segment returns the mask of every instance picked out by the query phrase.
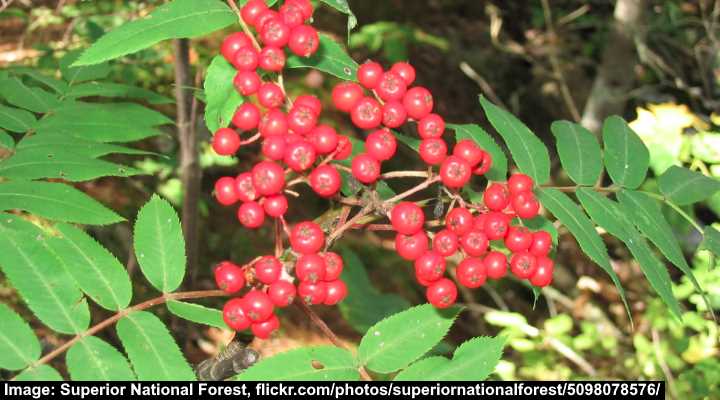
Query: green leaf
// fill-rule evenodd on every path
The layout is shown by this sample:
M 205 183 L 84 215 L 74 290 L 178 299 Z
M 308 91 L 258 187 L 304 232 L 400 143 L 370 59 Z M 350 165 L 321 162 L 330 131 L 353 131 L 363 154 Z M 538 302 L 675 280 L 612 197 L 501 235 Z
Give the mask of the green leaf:
M 138 214 L 134 229 L 134 249 L 139 264 L 148 281 L 157 289 L 165 293 L 173 292 L 182 282 L 185 272 L 186 259 L 185 252 L 185 244 L 179 219 L 171 204 L 157 195 L 153 195 L 150 201 L 144 205 Z
M 406 300 L 395 294 L 384 294 L 378 291 L 371 283 L 361 259 L 355 252 L 348 248 L 343 248 L 341 253 L 345 264 L 341 277 L 348 287 L 348 295 L 338 306 L 345 320 L 358 332 L 364 333 L 372 326 L 384 318 L 406 309 L 411 305 Z
M 219 128 L 228 126 L 238 106 L 243 103 L 243 98 L 232 83 L 237 70 L 229 63 L 225 59 L 222 55 L 214 57 L 206 73 L 204 84 L 204 91 L 206 99 L 205 116 L 205 122 L 210 132 L 214 132 Z
M 704 239 L 701 245 L 702 248 L 709 250 L 716 255 L 720 255 L 720 231 L 711 226 L 706 226 L 703 233 Z
M 393 315 L 379 322 L 369 329 L 362 339 L 358 348 L 358 357 L 361 365 L 367 366 L 370 370 L 381 373 L 389 373 L 405 367 L 426 353 L 442 340 L 453 323 L 459 309 L 455 308 L 442 310 L 436 309 L 431 304 L 424 304 Z
M 416 152 L 419 152 L 419 146 L 421 142 L 419 139 L 409 136 L 406 135 L 396 131 L 392 131 L 397 140 L 404 144 Z
M 562 166 L 572 180 L 579 185 L 594 185 L 598 179 L 603 169 L 602 156 L 602 151 L 598 142 L 594 134 L 580 125 L 569 121 L 555 121 L 551 126 L 551 130 L 556 138 L 556 145 Z
M 9 78 L 4 80 L 0 81 L 0 96 L 4 97 L 9 104 L 37 113 L 45 113 L 57 107 L 60 103 L 56 96 L 40 88 L 26 86 L 19 78 Z
M 720 190 L 720 180 L 709 177 L 682 167 L 672 166 L 665 171 L 658 179 L 659 188 L 662 194 L 674 203 L 681 206 L 695 203 L 707 199 Z
M 17 150 L 38 150 L 51 151 L 60 148 L 72 153 L 84 155 L 88 157 L 98 157 L 110 154 L 152 155 L 155 153 L 112 144 L 103 143 L 87 140 L 81 138 L 59 134 L 46 133 L 39 135 L 25 136 L 17 145 Z
M 508 163 L 506 155 L 494 139 L 480 126 L 473 124 L 466 124 L 462 125 L 454 124 L 447 124 L 447 127 L 455 131 L 457 141 L 464 139 L 471 139 L 483 149 L 492 155 L 492 164 L 490 169 L 485 175 L 489 180 L 498 181 L 505 181 L 507 176 Z
M 575 238 L 585 254 L 608 274 L 617 288 L 620 295 L 626 308 L 627 313 L 631 317 L 629 307 L 625 296 L 625 292 L 617 275 L 612 268 L 605 245 L 592 223 L 581 209 L 565 194 L 555 189 L 547 189 L 537 189 L 538 198 L 544 207 L 554 215 L 561 223 L 567 227 L 570 232 Z
M 61 381 L 63 380 L 59 373 L 54 369 L 47 365 L 39 365 L 39 366 L 25 370 L 14 378 L 15 381 Z
M 114 347 L 100 339 L 93 336 L 89 336 L 80 340 L 69 349 L 66 358 L 67 367 L 71 378 L 75 381 L 134 381 L 135 377 L 126 358 Z
M 17 289 L 23 299 L 36 316 L 49 327 L 60 333 L 74 334 L 79 333 L 86 329 L 90 320 L 88 306 L 76 284 L 66 271 L 60 266 L 52 253 L 48 248 L 41 231 L 28 222 L 14 215 L 2 214 L 0 221 L 0 267 L 13 287 Z
M 613 201 L 589 188 L 580 188 L 576 193 L 579 201 L 590 217 L 595 223 L 604 229 L 611 235 L 619 239 L 626 243 L 632 236 L 632 232 L 634 229 L 630 223 L 617 202 Z
M 225 3 L 217 0 L 175 0 L 167 4 L 158 7 L 146 17 L 129 22 L 104 35 L 88 49 L 81 56 L 73 65 L 89 65 L 116 58 L 142 50 L 164 40 L 179 38 L 191 38 L 205 35 L 214 31 L 227 27 L 236 21 L 236 16 Z
M 16 67 L 11 70 L 11 72 L 18 75 L 25 76 L 35 81 L 43 84 L 43 85 L 59 94 L 64 94 L 68 89 L 67 83 L 61 80 L 50 77 L 38 72 L 38 69 L 29 67 Z
M 36 124 L 36 119 L 34 115 L 28 111 L 6 106 L 0 104 L 0 128 L 4 128 L 13 132 L 25 132 L 31 129 Z
M 144 173 L 137 169 L 74 153 L 63 147 L 45 148 L 19 149 L 12 156 L 0 162 L 0 175 L 10 179 L 29 180 L 44 178 L 54 178 L 74 182 L 85 181 L 105 176 L 112 176 L 127 177 Z
M 348 35 L 357 25 L 357 18 L 351 10 L 348 4 L 347 0 L 322 0 L 320 1 L 339 11 L 344 14 L 348 15 L 347 28 Z
M 109 63 L 92 63 L 93 65 L 80 65 L 76 63 L 81 54 L 82 50 L 75 50 L 67 53 L 59 62 L 59 67 L 63 78 L 71 85 L 74 83 L 104 78 L 108 76 L 111 70 Z
M 276 381 L 357 381 L 359 377 L 358 370 L 351 353 L 344 349 L 332 346 L 319 346 L 302 348 L 291 350 L 260 361 L 236 377 L 238 380 L 245 381 L 271 380 Z
M 300 57 L 296 55 L 290 55 L 287 59 L 286 68 L 313 68 L 330 74 L 344 80 L 356 81 L 356 77 L 358 65 L 347 53 L 341 46 L 332 39 L 324 34 L 319 34 L 320 42 L 317 52 L 313 55 L 309 57 Z
M 606 119 L 603 126 L 603 139 L 605 148 L 604 159 L 607 171 L 614 183 L 632 189 L 638 188 L 645 179 L 649 165 L 649 151 L 639 137 L 620 116 L 611 116 Z
M 452 361 L 441 357 L 445 362 L 441 362 L 434 357 L 427 358 L 416 362 L 396 376 L 394 380 L 451 381 L 481 381 L 487 378 L 493 371 L 501 358 L 505 341 L 505 337 L 476 337 L 464 343 L 455 350 Z
M 521 172 L 526 174 L 533 178 L 537 184 L 542 184 L 548 182 L 550 175 L 550 161 L 547 148 L 539 138 L 525 125 L 518 119 L 510 113 L 498 107 L 492 103 L 483 96 L 480 96 L 480 102 L 485 111 L 487 117 L 493 126 L 503 138 L 509 149 L 516 164 Z
M 11 150 L 15 147 L 15 142 L 12 136 L 9 135 L 9 134 L 2 130 L 0 130 L 0 148 Z
M 67 271 L 75 280 L 80 288 L 97 303 L 108 310 L 121 310 L 128 306 L 132 297 L 132 286 L 128 275 L 123 265 L 106 249 L 84 231 L 69 224 L 59 224 L 54 227 L 63 237 L 53 237 L 48 240 L 50 247 Z
M 194 372 L 188 364 L 176 343 L 161 320 L 149 312 L 140 311 L 131 313 L 117 322 L 117 332 L 139 380 L 144 381 L 169 381 L 173 380 L 192 381 L 196 380 Z
M 225 324 L 221 310 L 214 309 L 201 305 L 173 300 L 169 300 L 166 304 L 169 311 L 173 314 L 186 320 L 219 328 L 222 329 L 227 329 L 227 325 Z
M 151 104 L 165 104 L 174 103 L 173 99 L 161 95 L 149 90 L 135 86 L 123 84 L 107 82 L 85 82 L 71 87 L 64 97 L 71 98 L 97 97 L 126 98 L 144 100 Z
M 42 182 L 27 182 L 20 181 L 0 183 L 0 210 L 19 209 L 56 221 L 95 225 L 106 225 L 125 220 L 122 217 L 85 194 L 71 186 L 60 183 Z
M 10 370 L 19 370 L 29 365 L 40 358 L 41 352 L 40 343 L 30 327 L 21 317 L 5 304 L 0 303 L 0 319 L 4 327 L 0 331 L 0 368 Z

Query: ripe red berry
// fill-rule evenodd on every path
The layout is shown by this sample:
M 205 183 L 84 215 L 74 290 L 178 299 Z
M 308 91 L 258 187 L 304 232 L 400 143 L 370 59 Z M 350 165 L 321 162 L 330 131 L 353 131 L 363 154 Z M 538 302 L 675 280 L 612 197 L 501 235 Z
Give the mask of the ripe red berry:
M 443 119 L 439 115 L 430 113 L 418 121 L 418 127 L 417 125 L 418 133 L 421 138 L 425 139 L 432 138 L 441 138 L 445 131 L 445 123 Z
M 393 133 L 386 129 L 381 129 L 373 132 L 366 137 L 365 147 L 367 154 L 379 161 L 389 160 L 395 153 L 397 149 L 397 141 Z
M 302 25 L 305 19 L 302 10 L 297 5 L 292 2 L 288 2 L 279 7 L 279 14 L 283 21 L 288 27 L 293 28 L 297 26 Z
M 230 205 L 234 203 L 238 200 L 238 196 L 234 179 L 230 177 L 222 177 L 216 181 L 215 186 L 215 195 L 219 203 L 226 206 Z
M 291 34 L 291 29 L 285 24 L 281 18 L 273 18 L 267 20 L 260 28 L 259 37 L 263 44 L 276 47 L 281 48 L 288 44 Z
M 243 269 L 230 261 L 223 261 L 216 266 L 214 270 L 214 275 L 217 287 L 229 294 L 235 293 L 244 288 L 246 283 Z
M 314 10 L 310 0 L 288 0 L 284 3 L 294 5 L 300 9 L 305 19 L 306 20 L 311 18 Z
M 287 135 L 288 131 L 288 124 L 287 119 L 284 113 L 278 109 L 269 109 L 259 122 L 258 128 L 263 137 Z
M 324 305 L 335 305 L 342 301 L 346 297 L 348 292 L 346 284 L 340 279 L 329 281 L 326 284 L 326 296 L 323 302 Z
M 326 252 L 321 255 L 325 262 L 326 271 L 325 276 L 325 281 L 332 281 L 340 278 L 341 274 L 343 270 L 344 263 L 340 255 L 336 253 L 332 252 Z
M 244 22 L 254 27 L 257 16 L 268 9 L 266 4 L 264 0 L 249 0 L 241 9 L 241 15 Z
M 367 61 L 358 68 L 357 74 L 358 80 L 362 86 L 368 89 L 372 89 L 376 88 L 380 81 L 384 72 L 383 68 L 378 62 Z
M 226 324 L 232 329 L 237 331 L 241 331 L 249 328 L 252 322 L 249 318 L 244 307 L 244 301 L 240 298 L 234 298 L 226 302 L 223 308 L 223 318 Z
M 318 154 L 322 155 L 332 153 L 337 148 L 339 139 L 338 135 L 334 128 L 327 125 L 317 125 L 307 137 L 307 139 L 313 146 Z
M 317 254 L 303 254 L 296 260 L 295 267 L 295 274 L 300 281 L 305 282 L 315 282 L 325 280 L 326 266 L 324 258 Z
M 427 139 L 423 139 L 419 145 L 419 153 L 422 160 L 429 165 L 436 165 L 442 163 L 446 159 L 448 150 L 445 141 L 439 138 L 431 138 Z
M 499 183 L 493 183 L 488 186 L 483 195 L 483 201 L 487 208 L 494 211 L 500 211 L 506 208 L 510 203 L 510 195 L 506 185 Z
M 312 189 L 319 195 L 323 197 L 331 197 L 338 193 L 342 183 L 342 179 L 340 174 L 334 166 L 327 164 L 315 168 L 309 177 L 309 182 Z
M 430 282 L 434 282 L 443 277 L 446 269 L 446 262 L 444 257 L 435 251 L 430 250 L 426 252 L 414 261 L 415 274 L 417 278 Z
M 506 236 L 504 242 L 507 249 L 514 253 L 523 251 L 527 251 L 530 247 L 533 241 L 533 235 L 527 228 L 523 227 L 514 226 L 509 228 Z
M 348 158 L 352 153 L 353 148 L 352 141 L 346 136 L 342 135 L 338 135 L 338 143 L 335 151 L 334 160 L 344 160 Z
M 261 51 L 258 58 L 258 63 L 259 67 L 266 71 L 275 72 L 280 72 L 284 67 L 286 62 L 286 58 L 285 54 L 283 50 L 277 47 L 269 46 L 265 46 Z
M 480 230 L 484 231 L 484 224 L 486 217 L 487 213 L 481 213 L 479 214 L 473 218 L 473 227 Z
M 286 165 L 296 172 L 304 171 L 311 167 L 315 162 L 317 157 L 313 146 L 308 142 L 304 140 L 301 140 L 286 144 L 285 154 L 283 159 Z
M 278 330 L 280 325 L 279 320 L 276 315 L 272 314 L 266 321 L 252 323 L 250 327 L 252 332 L 254 336 L 260 339 L 268 339 L 274 331 Z
M 510 220 L 506 215 L 500 212 L 490 212 L 485 215 L 483 229 L 489 240 L 496 240 L 503 239 L 507 234 L 509 226 Z
M 302 106 L 310 108 L 318 117 L 322 111 L 322 104 L 320 100 L 316 96 L 305 94 L 299 96 L 295 99 L 294 106 L 299 107 L 297 106 Z
M 537 258 L 537 267 L 534 273 L 530 278 L 530 283 L 537 287 L 544 287 L 548 285 L 552 282 L 554 266 L 554 262 L 550 258 L 543 256 Z
M 245 227 L 250 229 L 254 229 L 259 227 L 263 224 L 265 217 L 265 213 L 263 208 L 256 201 L 252 201 L 243 203 L 239 208 L 237 212 L 237 217 L 241 224 Z
M 519 218 L 526 219 L 531 219 L 535 217 L 539 214 L 540 205 L 536 198 L 532 192 L 523 192 L 517 194 L 513 196 L 512 201 L 512 207 L 515 212 Z
M 227 36 L 223 41 L 221 48 L 221 53 L 228 62 L 232 63 L 234 59 L 235 52 L 239 50 L 240 48 L 252 45 L 252 43 L 248 36 L 242 32 L 236 32 Z
M 412 235 L 405 235 L 401 233 L 397 233 L 395 240 L 395 248 L 398 254 L 403 258 L 407 260 L 414 261 L 428 250 L 428 238 L 424 231 L 421 230 Z
M 482 149 L 472 140 L 468 139 L 463 139 L 457 142 L 453 150 L 453 155 L 459 156 L 467 161 L 473 168 L 479 164 L 482 161 L 484 153 Z
M 477 288 L 483 285 L 487 278 L 486 266 L 481 259 L 470 257 L 461 261 L 456 270 L 457 278 L 460 284 L 469 288 Z
M 319 46 L 319 37 L 316 29 L 308 25 L 301 25 L 292 29 L 289 39 L 288 46 L 291 51 L 298 56 L 303 57 L 308 57 L 316 53 Z
M 416 72 L 414 68 L 409 63 L 405 62 L 397 62 L 391 67 L 391 71 L 398 75 L 402 78 L 406 85 L 411 85 L 414 81 L 416 77 Z
M 298 285 L 297 292 L 298 295 L 302 301 L 309 305 L 313 305 L 322 304 L 327 296 L 328 288 L 327 283 L 323 281 L 314 282 L 309 282 L 305 281 L 307 282 L 302 282 Z
M 267 320 L 273 313 L 274 307 L 272 302 L 266 293 L 258 290 L 252 290 L 243 297 L 243 307 L 246 312 L 248 318 L 253 322 L 261 322 Z
M 442 278 L 428 287 L 426 291 L 426 296 L 429 302 L 434 306 L 438 308 L 446 308 L 454 304 L 457 298 L 457 288 L 451 280 L 446 278 Z
M 368 97 L 362 97 L 350 111 L 352 123 L 360 129 L 365 129 L 367 130 L 376 128 L 382 123 L 382 110 L 380 104 L 375 99 Z
M 489 171 L 492 165 L 492 157 L 490 153 L 483 151 L 483 157 L 479 164 L 475 168 L 473 171 L 474 174 L 479 176 L 483 175 Z
M 253 71 L 257 68 L 259 55 L 257 50 L 252 46 L 246 46 L 237 50 L 234 55 L 232 65 L 237 69 L 241 71 Z
M 293 302 L 297 292 L 296 287 L 291 283 L 285 280 L 277 280 L 268 287 L 268 296 L 275 306 L 281 308 L 289 306 Z
M 443 257 L 448 257 L 454 255 L 458 248 L 458 236 L 452 231 L 448 229 L 444 229 L 435 234 L 433 241 L 433 249 Z
M 450 188 L 460 188 L 469 182 L 471 175 L 471 167 L 464 159 L 454 156 L 448 156 L 442 163 L 440 167 L 440 174 L 442 182 L 444 185 Z
M 240 105 L 237 109 L 233 116 L 232 121 L 233 125 L 239 129 L 243 131 L 249 131 L 257 128 L 260 120 L 260 113 L 257 107 L 251 103 L 247 102 Z
M 276 135 L 267 137 L 262 141 L 261 151 L 263 155 L 271 160 L 276 161 L 281 160 L 284 156 L 285 151 L 286 141 L 285 137 Z
M 486 234 L 481 230 L 473 228 L 471 231 L 460 237 L 460 243 L 464 252 L 468 255 L 474 257 L 482 256 L 488 250 L 489 241 Z
M 467 234 L 473 227 L 473 217 L 469 210 L 465 208 L 461 207 L 456 207 L 451 210 L 447 215 L 445 220 L 445 224 L 447 228 L 451 230 L 460 236 Z
M 407 118 L 407 112 L 405 108 L 401 102 L 397 101 L 388 101 L 383 105 L 382 114 L 382 124 L 389 128 L 397 128 L 401 126 L 406 122 Z
M 366 153 L 363 153 L 356 156 L 352 161 L 351 168 L 353 176 L 360 182 L 366 184 L 374 183 L 380 175 L 381 167 L 380 162 Z
M 390 214 L 390 219 L 394 230 L 405 235 L 413 235 L 421 230 L 424 224 L 425 218 L 423 211 L 418 205 L 412 202 L 404 201 L 406 202 L 401 202 L 394 206 Z
M 525 192 L 532 191 L 534 183 L 533 179 L 527 175 L 520 173 L 515 173 L 510 176 L 507 183 L 509 191 L 512 195 L 516 195 Z
M 235 76 L 233 80 L 233 84 L 240 94 L 244 96 L 249 96 L 256 93 L 259 89 L 261 85 L 261 81 L 259 75 L 254 71 L 238 71 Z
M 285 184 L 285 174 L 283 168 L 277 163 L 270 161 L 261 161 L 252 168 L 252 183 L 258 194 L 265 196 L 281 193 Z
M 349 82 L 344 82 L 335 86 L 332 91 L 332 100 L 335 107 L 339 110 L 345 112 L 350 112 L 363 96 L 364 92 L 361 86 L 355 83 Z
M 287 212 L 288 208 L 288 202 L 286 196 L 282 194 L 277 194 L 269 196 L 264 199 L 263 206 L 265 213 L 269 216 L 274 218 L 278 218 L 282 216 Z
M 260 13 L 256 16 L 253 27 L 254 26 L 258 32 L 262 30 L 264 25 L 269 21 L 275 19 L 279 20 L 281 18 L 278 12 L 274 10 L 270 9 L 265 9 Z
M 265 284 L 273 284 L 280 278 L 282 270 L 282 264 L 275 256 L 264 256 L 253 264 L 253 268 L 256 278 L 261 282 Z
M 245 202 L 254 201 L 257 197 L 257 193 L 253 184 L 252 179 L 252 174 L 249 172 L 245 172 L 238 175 L 235 179 L 235 184 L 237 196 L 240 201 Z
M 485 265 L 486 269 L 487 276 L 492 279 L 499 279 L 505 276 L 507 269 L 507 260 L 506 255 L 502 253 L 497 251 L 491 251 L 483 258 L 483 264 Z
M 537 231 L 532 234 L 532 243 L 529 250 L 531 254 L 537 257 L 546 256 L 549 254 L 552 247 L 552 236 L 548 232 L 544 231 Z
M 403 104 L 409 117 L 416 120 L 420 120 L 430 114 L 432 111 L 434 103 L 433 98 L 429 90 L 423 87 L 418 86 L 409 89 L 406 93 L 403 99 Z
M 289 129 L 300 135 L 307 135 L 316 127 L 318 116 L 310 107 L 294 105 L 287 116 L 288 124 Z
M 510 260 L 510 265 L 512 273 L 519 279 L 527 279 L 531 277 L 535 272 L 538 266 L 537 262 L 537 258 L 526 251 L 514 253 Z
M 236 153 L 240 146 L 240 137 L 235 131 L 229 128 L 219 128 L 213 136 L 212 145 L 214 151 L 220 155 L 232 155 Z
M 271 82 L 267 82 L 260 85 L 257 92 L 257 97 L 260 104 L 267 108 L 273 108 L 280 107 L 284 102 L 284 94 L 281 88 L 276 84 Z
M 325 235 L 319 225 L 311 221 L 305 221 L 299 223 L 294 226 L 291 232 L 290 239 L 291 246 L 294 251 L 303 254 L 310 254 L 319 252 L 325 244 Z
M 391 71 L 388 71 L 383 73 L 375 89 L 375 91 L 380 98 L 386 101 L 397 100 L 395 101 L 402 100 L 407 90 L 407 85 L 401 76 L 396 73 Z

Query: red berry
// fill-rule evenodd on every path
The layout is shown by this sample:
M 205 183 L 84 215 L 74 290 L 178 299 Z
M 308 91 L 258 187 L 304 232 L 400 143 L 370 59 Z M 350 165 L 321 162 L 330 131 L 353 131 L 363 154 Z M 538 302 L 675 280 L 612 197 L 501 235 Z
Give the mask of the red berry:
M 481 162 L 483 158 L 484 152 L 473 140 L 468 139 L 464 139 L 457 142 L 453 150 L 453 155 L 459 156 L 467 161 L 473 168 Z
M 234 203 L 238 200 L 238 195 L 235 183 L 235 179 L 228 177 L 223 177 L 216 181 L 215 186 L 215 195 L 219 203 L 226 206 L 230 205 Z
M 381 99 L 387 101 L 396 100 L 402 100 L 407 90 L 407 85 L 401 76 L 396 73 L 388 70 L 387 72 L 383 73 L 375 89 L 375 91 Z
M 439 115 L 435 114 L 429 114 L 418 121 L 418 127 L 417 125 L 418 133 L 421 138 L 425 139 L 432 138 L 441 138 L 445 131 L 445 123 L 443 119 Z
M 246 46 L 241 48 L 236 51 L 233 57 L 233 66 L 237 69 L 241 71 L 253 71 L 257 68 L 259 55 L 256 49 L 252 46 Z
M 286 62 L 286 58 L 285 54 L 283 50 L 277 47 L 269 46 L 265 46 L 261 51 L 258 60 L 258 65 L 264 70 L 272 72 L 280 72 L 284 67 Z
M 223 318 L 226 324 L 232 329 L 237 331 L 241 331 L 249 328 L 252 322 L 249 318 L 244 308 L 244 301 L 240 298 L 234 298 L 225 303 L 223 310 Z
M 288 0 L 284 3 L 294 5 L 300 9 L 305 19 L 306 20 L 311 18 L 313 13 L 313 7 L 310 0 Z
M 487 213 L 482 213 L 474 217 L 473 222 L 473 227 L 477 229 L 485 231 L 484 230 L 484 224 L 486 217 Z
M 344 82 L 335 86 L 332 91 L 332 100 L 335 107 L 339 110 L 345 112 L 350 112 L 360 100 L 363 96 L 364 92 L 361 86 L 355 83 L 349 82 Z
M 434 282 L 443 277 L 446 269 L 446 262 L 444 257 L 437 252 L 432 250 L 426 252 L 414 261 L 415 273 L 417 277 L 426 281 Z
M 257 193 L 253 184 L 252 178 L 252 174 L 249 172 L 245 172 L 240 174 L 235 178 L 235 182 L 236 192 L 239 200 L 243 202 L 247 202 L 255 200 L 257 197 Z
M 267 320 L 273 313 L 274 307 L 272 302 L 266 293 L 258 290 L 252 290 L 243 297 L 243 307 L 246 312 L 248 318 L 253 322 L 261 322 Z
M 433 98 L 429 90 L 423 87 L 417 87 L 409 88 L 403 99 L 403 104 L 409 117 L 419 121 L 431 113 L 434 105 Z
M 252 168 L 252 183 L 258 194 L 265 196 L 281 193 L 285 184 L 285 174 L 283 168 L 277 163 L 270 161 L 261 161 Z
M 507 188 L 504 184 L 498 183 L 492 183 L 485 191 L 483 195 L 483 201 L 487 208 L 493 211 L 500 211 L 506 208 L 510 203 L 510 196 L 509 192 Z
M 540 287 L 544 287 L 548 285 L 552 282 L 554 266 L 554 262 L 550 258 L 543 256 L 537 258 L 537 267 L 534 273 L 530 278 L 530 283 L 535 286 Z
M 313 145 L 317 153 L 322 155 L 331 153 L 337 149 L 339 139 L 338 135 L 334 128 L 327 125 L 317 125 L 310 133 L 307 138 L 309 142 Z
M 311 167 L 315 163 L 317 156 L 314 148 L 308 141 L 303 140 L 287 143 L 284 157 L 283 159 L 286 165 L 296 172 L 304 171 Z
M 437 138 L 430 138 L 428 139 L 424 139 L 420 142 L 419 149 L 419 153 L 422 160 L 429 165 L 436 165 L 441 163 L 447 158 L 447 146 L 444 140 Z
M 368 97 L 362 97 L 350 111 L 352 123 L 360 129 L 373 129 L 378 127 L 382 121 L 382 110 L 380 104 L 375 99 Z
M 552 247 L 552 236 L 548 232 L 544 231 L 538 231 L 532 234 L 532 243 L 529 250 L 531 254 L 537 257 L 546 256 L 549 254 Z
M 382 122 L 383 125 L 389 128 L 397 128 L 401 126 L 406 122 L 407 118 L 407 112 L 405 108 L 401 102 L 397 101 L 387 101 L 383 106 L 382 113 L 383 111 Z
M 531 277 L 535 272 L 538 266 L 537 262 L 537 258 L 526 251 L 514 253 L 511 258 L 510 263 L 511 271 L 517 278 L 522 279 L 527 279 Z
M 332 281 L 340 278 L 342 271 L 343 271 L 344 263 L 340 255 L 336 253 L 332 252 L 326 252 L 321 255 L 324 259 L 326 268 L 325 279 L 327 281 Z
M 535 217 L 539 214 L 540 205 L 536 198 L 532 192 L 523 192 L 513 196 L 512 201 L 512 207 L 515 212 L 519 218 L 526 219 L 531 219 Z
M 294 251 L 303 254 L 310 254 L 319 252 L 321 248 L 325 245 L 325 237 L 324 233 L 318 224 L 310 221 L 305 221 L 299 223 L 294 226 L 291 232 L 290 239 L 291 246 Z
M 352 161 L 351 167 L 353 176 L 360 182 L 366 184 L 370 184 L 376 181 L 380 174 L 381 167 L 380 162 L 366 153 L 363 153 L 356 156 Z
M 326 284 L 326 289 L 327 293 L 324 301 L 323 302 L 324 305 L 335 305 L 342 301 L 346 297 L 348 292 L 346 284 L 342 280 L 336 279 L 337 280 L 328 281 Z
M 300 135 L 307 135 L 316 127 L 318 115 L 310 108 L 303 106 L 294 105 L 287 116 L 289 129 Z
M 281 308 L 289 306 L 293 302 L 296 295 L 296 287 L 291 283 L 285 280 L 278 280 L 268 286 L 268 296 L 275 306 Z
M 317 194 L 323 197 L 332 197 L 340 190 L 342 179 L 340 174 L 334 166 L 326 164 L 314 169 L 309 178 L 310 185 Z
M 233 80 L 233 84 L 240 94 L 244 96 L 249 96 L 256 93 L 259 89 L 261 85 L 261 81 L 259 75 L 254 71 L 238 71 L 235 76 Z
M 321 113 L 322 109 L 322 103 L 316 96 L 304 94 L 299 96 L 295 99 L 294 106 L 298 107 L 300 106 L 309 107 L 318 117 Z
M 532 191 L 534 183 L 533 179 L 525 174 L 519 173 L 515 173 L 510 176 L 507 183 L 510 194 L 515 195 L 520 193 Z
M 424 231 L 419 231 L 412 235 L 405 235 L 401 233 L 397 233 L 395 240 L 395 248 L 398 254 L 403 258 L 407 260 L 414 261 L 428 250 L 428 238 Z
M 464 159 L 454 156 L 448 156 L 442 163 L 440 167 L 440 174 L 442 182 L 444 185 L 450 188 L 460 188 L 469 182 L 471 175 L 471 167 Z
M 526 227 L 520 227 L 514 226 L 509 228 L 506 236 L 504 242 L 507 249 L 514 253 L 523 251 L 527 251 L 530 247 L 533 241 L 533 235 Z
M 456 272 L 459 283 L 464 286 L 470 288 L 477 288 L 481 286 L 485 283 L 487 276 L 486 267 L 482 260 L 478 258 L 465 258 L 458 266 Z
M 398 75 L 402 78 L 406 85 L 409 85 L 413 83 L 416 77 L 416 72 L 414 68 L 409 63 L 405 62 L 397 62 L 392 66 L 391 71 Z
M 237 109 L 232 118 L 232 123 L 239 129 L 243 131 L 249 131 L 257 128 L 260 120 L 260 113 L 258 109 L 254 104 L 246 102 L 240 105 Z
M 213 136 L 212 145 L 214 151 L 220 155 L 232 155 L 236 153 L 240 146 L 240 137 L 235 131 L 229 128 L 219 128 Z
M 448 228 L 460 236 L 467 234 L 473 228 L 473 224 L 474 220 L 472 215 L 468 209 L 461 207 L 456 207 L 451 210 L 447 215 L 445 220 L 445 224 L 447 228 Z
M 384 72 L 383 68 L 378 62 L 367 61 L 358 68 L 357 74 L 358 80 L 362 86 L 368 89 L 372 89 L 376 88 L 380 81 Z
M 507 234 L 509 226 L 510 220 L 506 215 L 500 212 L 490 212 L 485 215 L 483 229 L 489 240 L 496 240 L 503 239 Z
M 253 25 L 258 32 L 262 30 L 263 26 L 269 21 L 275 19 L 279 20 L 280 18 L 279 13 L 271 9 L 266 9 L 259 13 L 256 18 Z
M 286 140 L 285 137 L 276 135 L 277 136 L 270 136 L 265 138 L 262 143 L 261 150 L 262 154 L 268 158 L 274 161 L 281 160 L 284 156 L 286 144 Z
M 458 248 L 458 236 L 452 231 L 448 229 L 445 229 L 440 231 L 434 236 L 433 241 L 433 249 L 443 257 L 448 257 L 454 255 Z
M 244 22 L 254 27 L 257 16 L 268 9 L 266 4 L 264 0 L 249 0 L 241 9 L 241 15 Z
M 276 47 L 281 48 L 288 44 L 291 34 L 291 29 L 285 24 L 281 18 L 273 18 L 267 20 L 260 28 L 259 37 L 263 44 Z
M 429 302 L 434 306 L 438 308 L 446 308 L 455 303 L 457 296 L 457 288 L 453 282 L 449 279 L 443 278 L 429 286 L 426 291 L 426 296 Z
M 507 269 L 507 259 L 504 253 L 495 251 L 491 251 L 483 258 L 483 264 L 485 265 L 486 269 L 487 276 L 492 279 L 499 279 L 505 276 Z
M 234 59 L 235 52 L 239 50 L 240 48 L 253 45 L 250 38 L 242 32 L 236 32 L 227 36 L 223 41 L 221 48 L 221 53 L 228 62 L 232 63 Z
M 288 124 L 287 119 L 284 113 L 278 109 L 269 109 L 259 122 L 258 128 L 263 137 L 287 135 L 288 131 Z
M 302 254 L 297 260 L 295 264 L 295 274 L 300 281 L 305 282 L 315 282 L 325 280 L 326 266 L 324 258 L 316 254 Z
M 352 141 L 346 136 L 342 135 L 338 135 L 338 143 L 335 151 L 334 160 L 344 160 L 348 158 L 352 153 L 353 148 Z
M 266 197 L 263 203 L 263 207 L 266 214 L 274 218 L 278 218 L 282 216 L 287 212 L 288 208 L 288 202 L 286 196 L 281 194 L 277 194 Z
M 289 39 L 288 46 L 293 53 L 301 57 L 308 57 L 316 53 L 319 46 L 319 37 L 316 29 L 308 25 L 301 25 L 292 29 Z
M 244 288 L 246 283 L 243 269 L 242 268 L 229 261 L 224 261 L 215 266 L 214 273 L 216 283 L 219 288 L 229 294 L 235 293 Z
M 281 88 L 277 84 L 270 82 L 262 83 L 257 92 L 257 96 L 259 103 L 265 107 L 269 108 L 273 108 L 280 107 L 284 102 L 284 94 Z
M 253 268 L 256 278 L 261 282 L 265 284 L 273 284 L 280 278 L 282 270 L 282 264 L 275 256 L 264 256 L 253 264 Z
M 367 154 L 379 161 L 385 161 L 390 159 L 395 153 L 397 149 L 397 142 L 394 135 L 388 129 L 380 129 L 369 134 L 367 138 L 365 147 Z
M 473 171 L 474 174 L 479 176 L 483 175 L 489 171 L 492 165 L 492 157 L 490 153 L 483 151 L 483 157 L 479 164 L 475 168 Z
M 262 207 L 256 201 L 252 201 L 243 203 L 239 208 L 237 213 L 237 217 L 241 224 L 245 227 L 250 229 L 254 229 L 259 227 L 263 224 L 265 217 L 265 213 Z
M 322 281 L 316 282 L 302 282 L 298 285 L 297 292 L 300 298 L 304 302 L 309 305 L 313 305 L 322 304 L 327 296 L 328 288 L 326 282 Z
M 405 235 L 413 235 L 421 230 L 425 221 L 425 217 L 421 208 L 416 203 L 404 201 L 406 202 L 401 202 L 394 206 L 390 214 L 390 219 L 394 230 Z
M 268 339 L 274 331 L 278 330 L 280 325 L 279 320 L 276 315 L 272 314 L 266 321 L 252 323 L 250 327 L 252 332 L 254 336 L 260 339 Z
M 279 9 L 279 13 L 282 20 L 288 27 L 293 28 L 297 26 L 302 25 L 305 19 L 301 9 L 295 4 L 291 2 L 282 5 Z
M 468 255 L 474 257 L 478 257 L 484 255 L 488 248 L 489 242 L 486 234 L 481 230 L 473 228 L 473 229 L 464 235 L 462 235 L 460 239 L 460 243 L 464 252 Z

